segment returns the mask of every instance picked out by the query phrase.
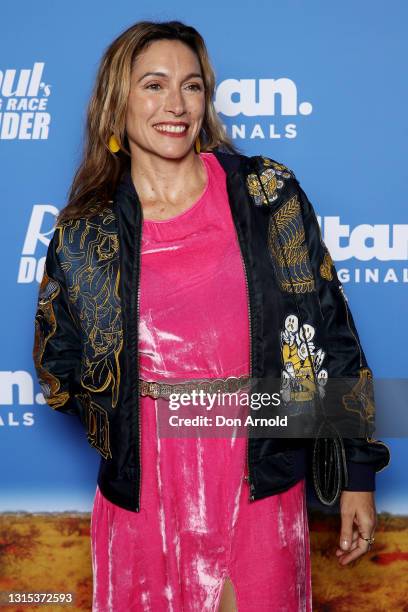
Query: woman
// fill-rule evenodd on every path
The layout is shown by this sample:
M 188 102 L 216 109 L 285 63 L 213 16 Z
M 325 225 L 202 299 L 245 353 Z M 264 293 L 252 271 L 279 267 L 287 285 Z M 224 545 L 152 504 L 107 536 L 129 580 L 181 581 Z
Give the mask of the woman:
M 158 433 L 170 394 L 198 390 L 239 391 L 250 377 L 282 377 L 286 384 L 293 377 L 312 374 L 319 384 L 330 374 L 368 379 L 370 372 L 329 254 L 320 236 L 314 210 L 291 170 L 269 158 L 240 155 L 225 134 L 212 104 L 215 80 L 204 43 L 197 31 L 179 22 L 160 23 L 140 22 L 119 35 L 104 54 L 89 108 L 85 155 L 49 246 L 36 319 L 35 365 L 45 398 L 52 408 L 80 417 L 92 446 L 102 455 L 92 515 L 91 536 L 94 579 L 93 610 L 311 610 L 310 558 L 305 494 L 306 448 L 303 440 L 235 437 L 160 437 Z M 337 557 L 343 566 L 365 553 L 372 543 L 375 525 L 374 476 L 389 460 L 388 450 L 382 442 L 366 439 L 346 439 L 348 482 L 341 495 L 342 526 Z M 286 239 L 293 231 L 299 247 L 294 258 Z

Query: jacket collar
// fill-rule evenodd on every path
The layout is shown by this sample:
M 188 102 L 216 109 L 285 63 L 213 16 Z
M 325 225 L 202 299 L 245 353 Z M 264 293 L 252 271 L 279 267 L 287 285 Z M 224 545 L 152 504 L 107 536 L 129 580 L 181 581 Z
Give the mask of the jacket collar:
M 219 162 L 222 166 L 227 175 L 237 172 L 245 169 L 246 163 L 248 158 L 244 155 L 237 153 L 232 153 L 228 151 L 224 150 L 220 147 L 216 147 L 211 151 L 216 157 Z

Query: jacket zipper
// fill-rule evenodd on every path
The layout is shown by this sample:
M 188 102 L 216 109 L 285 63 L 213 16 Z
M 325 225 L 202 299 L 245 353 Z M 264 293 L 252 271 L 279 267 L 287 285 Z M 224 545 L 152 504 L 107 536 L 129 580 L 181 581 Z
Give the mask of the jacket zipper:
M 138 424 L 138 459 L 139 471 L 138 494 L 138 499 L 136 511 L 140 513 L 141 493 L 142 462 L 141 459 L 141 422 L 139 378 L 140 368 L 140 360 L 139 345 L 137 344 L 137 377 L 138 375 L 137 384 L 137 398 L 136 402 L 137 406 Z M 138 251 L 137 255 L 138 259 L 137 292 L 136 326 L 137 332 L 137 343 L 139 342 L 139 324 L 140 302 L 140 278 L 141 256 L 141 238 L 143 221 L 143 217 L 141 220 L 140 230 L 138 240 Z M 140 213 L 142 216 L 141 204 L 140 206 Z
M 249 326 L 249 339 L 250 337 L 249 345 L 250 375 L 250 380 L 252 380 L 252 333 L 251 314 L 249 296 L 249 291 L 247 273 L 246 265 L 241 250 L 240 252 L 245 274 L 245 279 L 247 299 L 248 310 Z M 248 474 L 247 479 L 250 491 L 249 497 L 249 501 L 253 501 L 255 498 L 251 491 L 253 491 L 254 487 L 251 483 L 250 475 L 249 460 L 249 437 L 247 432 L 246 437 L 246 450 L 247 470 Z
M 245 260 L 243 255 L 238 233 L 235 223 L 235 221 L 233 218 L 235 231 L 237 238 L 239 249 L 241 259 L 244 271 L 246 291 L 247 301 L 248 314 L 249 330 L 249 351 L 250 373 L 250 380 L 252 380 L 253 371 L 252 354 L 252 331 L 251 310 L 249 292 L 248 276 L 247 271 Z M 254 490 L 254 486 L 251 483 L 250 467 L 249 462 L 249 447 L 248 432 L 246 438 L 246 459 L 247 469 L 248 475 L 244 477 L 247 481 L 249 486 L 250 491 L 249 497 L 249 501 L 252 501 L 256 498 L 250 493 Z
M 352 334 L 359 349 L 360 359 L 360 367 L 362 367 L 362 356 L 360 343 L 358 341 L 356 336 L 351 328 L 349 320 L 348 307 L 347 301 L 344 292 L 342 285 L 340 283 L 339 289 L 342 296 L 346 312 L 347 323 L 349 330 Z M 391 456 L 390 449 L 388 445 L 381 441 L 376 440 L 367 436 L 366 437 L 366 441 L 367 443 L 383 445 L 388 449 L 389 457 Z M 377 473 L 383 471 L 390 463 L 390 459 L 384 467 L 377 471 Z

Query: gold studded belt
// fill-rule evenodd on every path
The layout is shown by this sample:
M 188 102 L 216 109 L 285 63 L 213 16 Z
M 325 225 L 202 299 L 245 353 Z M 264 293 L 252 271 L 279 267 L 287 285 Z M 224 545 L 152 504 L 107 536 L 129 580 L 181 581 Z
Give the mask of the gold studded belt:
M 139 378 L 139 385 L 140 395 L 144 396 L 148 395 L 155 399 L 159 398 L 168 399 L 171 394 L 178 394 L 204 391 L 206 393 L 215 393 L 219 392 L 226 393 L 234 393 L 249 385 L 250 380 L 250 376 L 243 376 L 237 377 L 231 376 L 226 378 L 189 380 L 185 382 L 172 384 L 153 381 L 146 381 Z

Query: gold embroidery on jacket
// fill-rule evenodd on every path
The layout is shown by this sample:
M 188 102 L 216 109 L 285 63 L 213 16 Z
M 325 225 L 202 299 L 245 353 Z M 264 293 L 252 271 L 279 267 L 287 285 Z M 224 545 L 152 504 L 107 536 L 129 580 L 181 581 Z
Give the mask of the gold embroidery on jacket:
M 346 410 L 359 413 L 362 418 L 370 423 L 373 423 L 375 416 L 375 410 L 374 395 L 371 369 L 367 367 L 363 367 L 358 370 L 359 378 L 356 383 L 352 388 L 350 392 L 343 395 L 343 404 Z
M 274 262 L 278 282 L 283 291 L 292 292 L 292 286 L 295 293 L 303 293 L 313 291 L 315 286 L 305 235 L 300 206 L 297 195 L 295 195 L 282 206 L 271 217 L 269 223 L 268 246 Z M 288 273 L 287 266 L 292 280 L 291 284 Z
M 317 348 L 314 343 L 315 329 L 313 325 L 307 323 L 300 327 L 298 316 L 294 314 L 290 314 L 285 317 L 284 328 L 280 334 L 280 342 L 283 365 L 281 376 L 281 396 L 284 401 L 307 401 L 312 400 L 316 391 L 313 369 L 316 375 L 319 394 L 324 397 L 324 389 L 328 379 L 328 372 L 325 368 L 321 368 L 326 354 L 321 348 Z
M 246 182 L 248 190 L 256 205 L 268 204 L 274 202 L 279 196 L 279 191 L 284 185 L 284 178 L 290 178 L 292 175 L 288 168 L 285 166 L 265 157 L 261 157 L 259 175 L 263 188 L 261 186 L 257 174 L 253 173 L 247 175 Z M 264 190 L 268 198 L 265 197 Z M 266 166 L 266 169 L 261 168 Z
M 326 251 L 322 264 L 320 266 L 320 273 L 322 277 L 326 280 L 330 281 L 333 279 L 333 275 L 332 270 L 333 262 L 331 257 L 328 251 Z
M 53 306 L 53 300 L 57 297 L 60 292 L 60 286 L 58 282 L 48 276 L 46 268 L 39 288 L 38 305 L 35 320 L 35 334 L 33 354 L 34 360 L 39 382 L 45 399 L 50 406 L 55 409 L 59 408 L 65 404 L 69 398 L 69 392 L 59 392 L 61 384 L 57 377 L 47 370 L 42 363 L 45 349 L 48 341 L 55 334 L 57 327 L 57 323 Z
M 101 392 L 111 387 L 113 408 L 117 405 L 121 376 L 119 358 L 123 345 L 123 336 L 119 290 L 120 271 L 119 266 L 119 246 L 115 223 L 115 218 L 110 209 L 104 209 L 94 218 L 67 221 L 59 227 L 60 233 L 57 252 L 62 252 L 61 265 L 66 275 L 69 300 L 75 307 L 84 339 L 82 354 L 81 385 L 92 392 Z
M 89 393 L 86 392 L 75 395 L 84 407 L 87 426 L 87 437 L 89 444 L 97 450 L 105 459 L 112 458 L 112 455 L 110 446 L 109 421 L 107 411 L 94 401 L 90 397 Z

